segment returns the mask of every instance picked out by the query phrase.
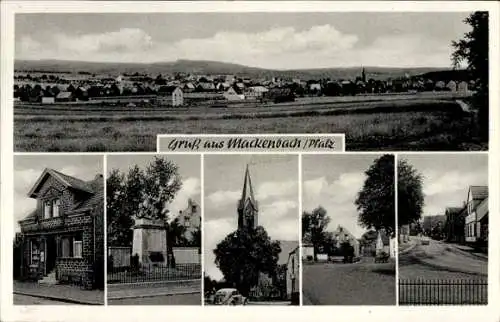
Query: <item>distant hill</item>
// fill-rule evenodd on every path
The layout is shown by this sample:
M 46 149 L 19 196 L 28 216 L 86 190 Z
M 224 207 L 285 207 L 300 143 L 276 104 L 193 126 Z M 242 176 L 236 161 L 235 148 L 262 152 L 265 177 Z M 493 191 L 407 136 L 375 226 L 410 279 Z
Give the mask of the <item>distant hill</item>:
M 210 75 L 230 74 L 242 77 L 261 78 L 281 77 L 286 78 L 299 78 L 304 80 L 325 78 L 338 79 L 352 79 L 361 75 L 361 67 L 329 68 L 312 69 L 280 70 L 265 69 L 230 63 L 210 61 L 178 60 L 174 62 L 148 63 L 109 63 L 74 61 L 55 60 L 15 60 L 15 71 L 33 71 L 74 73 L 83 72 L 94 74 L 108 74 L 116 76 L 120 74 L 146 73 L 150 75 L 182 73 Z M 364 67 L 367 78 L 381 79 L 401 77 L 407 74 L 412 76 L 430 73 L 442 72 L 444 68 L 397 68 L 375 67 Z
M 447 70 L 443 71 L 433 71 L 425 73 L 421 75 L 424 78 L 429 79 L 435 82 L 439 81 L 443 81 L 445 82 L 450 80 L 461 81 L 466 81 L 470 80 L 470 73 L 466 70 Z

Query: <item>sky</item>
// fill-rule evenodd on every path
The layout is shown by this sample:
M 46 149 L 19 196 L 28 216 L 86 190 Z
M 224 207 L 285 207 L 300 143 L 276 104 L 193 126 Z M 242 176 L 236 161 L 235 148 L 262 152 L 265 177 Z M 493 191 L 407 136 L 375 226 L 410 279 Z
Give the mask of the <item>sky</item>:
M 423 215 L 444 215 L 446 207 L 462 207 L 467 198 L 468 190 L 469 185 L 488 185 L 488 154 L 468 153 L 466 154 L 414 154 L 408 155 L 400 154 L 397 159 L 406 159 L 423 177 L 423 184 L 424 202 Z
M 204 164 L 204 246 L 204 258 L 205 272 L 214 279 L 222 279 L 222 274 L 215 264 L 215 257 L 213 251 L 218 243 L 224 239 L 227 235 L 237 229 L 237 203 L 241 196 L 246 166 L 248 164 L 255 195 L 259 207 L 258 220 L 259 225 L 263 226 L 273 240 L 299 241 L 298 178 L 298 157 L 293 155 L 205 155 Z
M 199 204 L 201 203 L 201 160 L 199 155 L 178 154 L 164 155 L 154 155 L 129 154 L 125 155 L 107 155 L 107 171 L 108 175 L 114 169 L 118 169 L 122 172 L 128 173 L 129 169 L 136 165 L 145 170 L 148 165 L 154 160 L 155 156 L 161 156 L 171 161 L 177 165 L 182 182 L 182 186 L 169 207 L 170 213 L 174 214 L 178 214 L 180 210 L 184 210 L 188 205 L 189 197 Z
M 327 212 L 327 214 L 331 219 L 326 231 L 335 231 L 339 224 L 353 234 L 356 238 L 360 238 L 366 229 L 358 225 L 358 212 L 354 203 L 358 193 L 362 188 L 366 178 L 365 171 L 382 155 L 370 154 L 344 155 L 334 154 L 329 155 L 303 155 L 302 165 L 303 171 L 303 184 L 302 188 L 303 198 L 302 206 L 304 211 L 310 212 L 321 205 Z
M 27 195 L 42 173 L 45 168 L 50 168 L 85 181 L 94 179 L 97 174 L 103 174 L 103 156 L 95 155 L 38 155 L 34 156 L 30 155 L 16 155 L 14 162 L 14 219 L 15 223 L 14 226 L 15 232 L 19 232 L 20 228 L 17 222 L 25 217 L 36 208 L 36 200 L 28 197 Z
M 460 12 L 411 12 L 274 13 L 260 13 L 93 13 L 17 14 L 15 24 L 15 59 L 55 59 L 112 62 L 162 62 L 180 59 L 221 61 L 271 69 L 288 69 L 371 66 L 388 67 L 450 67 L 451 41 L 459 39 L 470 29 L 462 20 L 470 13 Z

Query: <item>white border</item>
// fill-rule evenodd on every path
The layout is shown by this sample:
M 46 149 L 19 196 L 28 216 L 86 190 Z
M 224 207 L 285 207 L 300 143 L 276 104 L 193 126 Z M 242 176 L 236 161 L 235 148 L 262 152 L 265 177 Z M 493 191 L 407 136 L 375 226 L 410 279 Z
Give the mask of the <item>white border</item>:
M 124 321 L 134 321 L 144 319 L 156 319 L 160 316 L 170 319 L 196 320 L 239 321 L 259 319 L 285 319 L 291 321 L 307 321 L 313 319 L 331 320 L 332 318 L 350 321 L 371 319 L 386 322 L 390 320 L 397 321 L 408 319 L 413 320 L 420 318 L 426 319 L 464 321 L 477 320 L 498 321 L 500 316 L 494 304 L 498 303 L 500 291 L 499 284 L 499 265 L 500 249 L 493 247 L 500 244 L 499 231 L 500 223 L 499 198 L 491 198 L 489 208 L 493 215 L 490 219 L 489 277 L 489 305 L 485 307 L 462 307 L 452 306 L 430 307 L 376 307 L 372 306 L 354 307 L 339 306 L 334 308 L 325 306 L 280 308 L 274 307 L 254 309 L 248 307 L 231 310 L 212 310 L 208 307 L 156 307 L 148 306 L 146 311 L 143 307 L 84 307 L 68 306 L 64 307 L 42 306 L 26 308 L 12 306 L 11 260 L 12 256 L 13 218 L 9 215 L 13 206 L 13 160 L 12 156 L 13 146 L 12 135 L 13 131 L 12 94 L 13 76 L 14 13 L 47 12 L 127 12 L 136 13 L 159 12 L 205 12 L 209 11 L 226 12 L 318 12 L 335 11 L 339 12 L 426 11 L 465 11 L 490 10 L 490 112 L 489 181 L 490 195 L 500 196 L 499 181 L 500 177 L 498 151 L 500 147 L 499 136 L 495 131 L 499 120 L 499 107 L 498 90 L 500 86 L 498 75 L 499 61 L 499 13 L 498 2 L 459 2 L 447 1 L 403 2 L 389 1 L 384 2 L 370 1 L 343 2 L 310 1 L 284 1 L 268 2 L 262 1 L 240 2 L 148 2 L 144 1 L 132 2 L 76 1 L 71 2 L 55 1 L 50 2 L 16 1 L 2 1 L 1 6 L 1 101 L 1 188 L 1 220 L 3 231 L 1 242 L 1 320 L 9 321 L 40 320 L 70 320 L 79 321 L 120 319 Z M 397 155 L 402 152 L 382 151 L 382 153 L 392 153 Z

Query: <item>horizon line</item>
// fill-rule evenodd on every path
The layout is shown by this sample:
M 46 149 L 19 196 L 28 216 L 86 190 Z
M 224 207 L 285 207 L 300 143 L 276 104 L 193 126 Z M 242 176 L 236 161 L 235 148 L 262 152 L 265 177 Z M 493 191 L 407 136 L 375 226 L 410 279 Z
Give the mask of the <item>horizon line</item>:
M 240 67 L 260 69 L 267 71 L 282 72 L 315 70 L 332 69 L 336 68 L 340 69 L 371 68 L 400 69 L 436 69 L 459 70 L 466 70 L 466 68 L 458 68 L 456 69 L 452 66 L 401 66 L 387 66 L 381 65 L 377 66 L 371 65 L 357 65 L 341 66 L 319 67 L 301 67 L 294 69 L 274 69 L 263 67 L 252 66 L 236 63 L 223 61 L 209 60 L 179 59 L 172 61 L 135 62 L 116 62 L 96 61 L 61 59 L 18 59 L 14 58 L 14 62 L 19 61 L 39 62 L 50 61 L 72 63 L 84 63 L 107 64 L 116 64 L 114 65 L 123 64 L 147 65 L 175 63 L 180 61 L 195 62 L 209 62 L 226 64 L 231 65 L 235 65 Z

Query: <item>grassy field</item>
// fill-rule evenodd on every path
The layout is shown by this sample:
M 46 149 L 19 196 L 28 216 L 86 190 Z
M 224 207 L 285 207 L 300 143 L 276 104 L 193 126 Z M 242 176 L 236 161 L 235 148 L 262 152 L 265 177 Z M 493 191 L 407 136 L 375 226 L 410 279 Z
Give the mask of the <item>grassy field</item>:
M 54 106 L 49 108 L 37 107 L 24 107 L 15 109 L 14 137 L 15 151 L 23 152 L 47 151 L 51 152 L 58 151 L 74 152 L 79 151 L 156 151 L 156 134 L 212 134 L 303 133 L 346 133 L 346 150 L 445 150 L 449 151 L 464 150 L 483 150 L 488 147 L 475 139 L 477 130 L 470 116 L 462 112 L 456 103 L 450 100 L 423 99 L 419 100 L 403 100 L 326 103 L 296 106 L 278 106 L 271 108 L 240 108 L 235 110 L 202 108 L 174 110 L 170 109 L 118 109 L 93 107 L 89 109 Z

